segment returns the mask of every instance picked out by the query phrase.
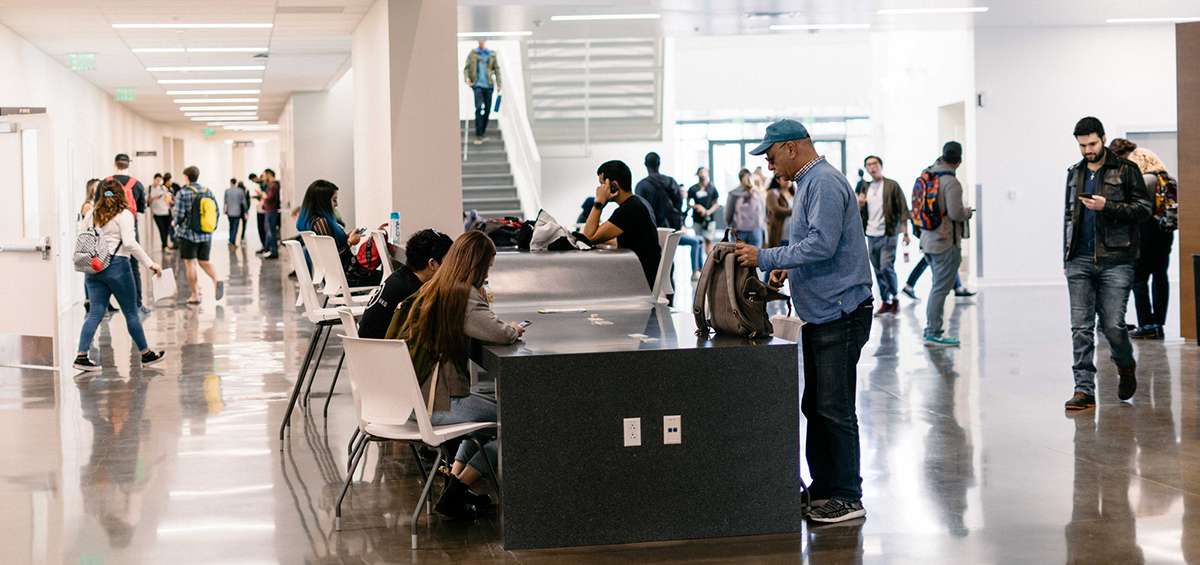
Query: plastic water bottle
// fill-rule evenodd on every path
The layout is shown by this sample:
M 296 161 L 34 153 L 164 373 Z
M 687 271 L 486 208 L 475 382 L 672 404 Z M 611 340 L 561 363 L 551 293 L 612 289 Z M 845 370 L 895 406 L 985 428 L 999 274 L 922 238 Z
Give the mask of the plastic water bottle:
M 485 281 L 483 288 L 489 307 L 493 306 L 494 298 L 494 294 L 487 281 Z
M 390 214 L 390 243 L 395 246 L 399 246 L 402 244 L 401 235 L 400 215 L 397 211 Z

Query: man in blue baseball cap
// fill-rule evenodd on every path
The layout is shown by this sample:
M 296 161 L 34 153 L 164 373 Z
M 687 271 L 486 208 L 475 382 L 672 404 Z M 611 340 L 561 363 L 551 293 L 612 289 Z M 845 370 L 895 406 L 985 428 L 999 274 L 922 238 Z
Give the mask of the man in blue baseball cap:
M 801 408 L 807 420 L 806 457 L 812 476 L 812 509 L 807 516 L 813 521 L 827 523 L 840 522 L 865 516 L 861 488 L 859 432 L 855 409 L 856 365 L 869 335 L 872 318 L 871 274 L 859 206 L 854 191 L 842 173 L 818 154 L 804 125 L 794 120 L 782 120 L 767 127 L 763 142 L 750 153 L 764 156 L 777 177 L 793 179 L 796 184 L 789 246 L 761 250 L 739 242 L 736 252 L 740 263 L 770 271 L 772 286 L 778 287 L 788 279 L 796 314 L 806 321 L 801 338 L 804 380 Z

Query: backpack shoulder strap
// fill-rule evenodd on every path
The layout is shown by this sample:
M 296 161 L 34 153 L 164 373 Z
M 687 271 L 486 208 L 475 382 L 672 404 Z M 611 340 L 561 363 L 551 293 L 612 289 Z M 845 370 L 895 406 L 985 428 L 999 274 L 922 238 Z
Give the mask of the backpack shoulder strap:
M 716 256 L 716 250 L 714 249 L 705 262 L 694 294 L 693 307 L 693 312 L 697 329 L 696 335 L 705 335 L 709 333 L 709 328 L 705 314 L 709 282 L 711 277 Z
M 123 188 L 128 191 L 132 191 L 133 188 L 138 181 L 135 177 L 129 176 L 128 179 Z

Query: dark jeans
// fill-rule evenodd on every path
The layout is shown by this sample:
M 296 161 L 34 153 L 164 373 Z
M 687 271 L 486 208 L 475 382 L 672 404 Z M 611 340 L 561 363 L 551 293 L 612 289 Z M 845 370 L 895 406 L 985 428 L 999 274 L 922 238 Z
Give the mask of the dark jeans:
M 700 271 L 703 265 L 705 254 L 704 242 L 701 238 L 689 235 L 685 233 L 682 234 L 678 244 L 680 246 L 690 247 L 689 254 L 692 271 Z
M 229 242 L 232 244 L 236 244 L 238 240 L 238 227 L 244 217 L 241 216 L 228 216 L 229 222 Z
M 928 261 L 923 254 L 919 262 L 914 267 L 909 276 L 906 282 L 906 285 L 911 287 L 916 285 L 916 284 L 928 266 Z M 960 276 L 956 274 L 954 289 L 963 289 Z
M 1142 230 L 1141 255 L 1134 263 L 1134 280 L 1132 289 L 1139 327 L 1165 325 L 1169 301 L 1169 292 L 1170 288 L 1167 274 L 1174 234 L 1156 233 L 1147 237 L 1147 230 Z M 1153 283 L 1149 284 L 1152 276 Z
M 169 246 L 172 233 L 172 216 L 168 215 L 155 215 L 154 218 L 160 237 L 161 243 L 161 247 L 165 248 Z
M 264 222 L 265 226 L 266 234 L 264 249 L 269 256 L 278 256 L 279 232 L 278 234 L 279 224 L 279 211 L 265 213 L 266 218 Z
M 93 274 L 85 274 L 85 287 L 91 300 L 91 307 L 83 325 L 77 352 L 87 353 L 91 346 L 96 330 L 106 314 L 110 295 L 115 296 L 121 311 L 125 316 L 127 328 L 139 351 L 147 350 L 148 346 L 135 302 L 134 289 L 134 275 L 128 257 L 113 257 L 109 266 L 99 273 Z
M 875 274 L 881 300 L 885 302 L 889 301 L 897 296 L 899 290 L 894 266 L 896 255 L 898 235 L 887 236 L 867 236 L 869 258 Z
M 1070 302 L 1074 358 L 1073 370 L 1075 382 L 1075 391 L 1095 395 L 1095 324 L 1098 313 L 1101 330 L 1109 342 L 1112 362 L 1119 368 L 1134 365 L 1132 346 L 1125 323 L 1127 303 L 1134 277 L 1134 266 L 1129 263 L 1098 263 L 1089 257 L 1071 259 L 1066 266 L 1066 272 Z
M 493 88 L 473 87 L 475 107 L 475 128 L 477 137 L 483 137 L 486 132 L 488 122 L 491 113 Z
M 813 481 L 811 488 L 814 499 L 833 497 L 848 502 L 860 501 L 862 495 L 860 467 L 859 429 L 855 408 L 857 375 L 856 368 L 862 348 L 868 339 L 872 320 L 872 299 L 867 299 L 852 312 L 836 320 L 821 324 L 807 324 L 803 326 L 801 339 L 804 375 L 804 388 L 801 401 L 801 409 L 807 421 L 806 457 Z
M 257 222 L 258 234 L 262 248 L 266 249 L 266 237 L 265 222 L 266 214 L 262 212 L 257 212 Z

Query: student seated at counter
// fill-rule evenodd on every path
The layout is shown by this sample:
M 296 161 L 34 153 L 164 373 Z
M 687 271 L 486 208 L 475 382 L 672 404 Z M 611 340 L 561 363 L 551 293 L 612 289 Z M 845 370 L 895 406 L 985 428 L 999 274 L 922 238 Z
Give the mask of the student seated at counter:
M 396 314 L 404 320 L 395 336 L 390 329 L 388 337 L 405 339 L 426 401 L 433 397 L 432 425 L 498 421 L 496 404 L 471 396 L 468 367 L 470 339 L 497 344 L 513 344 L 525 331 L 519 324 L 502 322 L 488 305 L 482 288 L 496 254 L 494 243 L 480 231 L 469 231 L 458 238 L 447 252 L 441 265 L 426 284 L 413 296 L 404 302 Z M 491 506 L 490 496 L 470 492 L 469 487 L 489 470 L 483 458 L 487 457 L 492 469 L 497 468 L 498 444 L 495 427 L 472 434 L 485 446 L 481 454 L 473 441 L 462 441 L 451 470 L 452 477 L 435 506 L 439 513 L 455 519 L 473 519 L 479 511 Z M 438 378 L 432 379 L 436 366 Z
M 597 171 L 600 184 L 597 189 L 594 203 L 586 222 L 583 234 L 593 243 L 609 243 L 614 237 L 618 248 L 631 249 L 639 259 L 649 286 L 653 287 L 661 256 L 661 251 L 654 215 L 647 201 L 632 193 L 632 174 L 627 165 L 618 159 L 603 163 Z M 604 206 L 614 200 L 619 206 L 602 225 L 599 220 Z
M 358 329 L 359 336 L 363 338 L 380 339 L 384 338 L 396 312 L 400 307 L 401 303 L 417 292 L 438 270 L 443 259 L 453 242 L 448 236 L 431 229 L 424 229 L 410 236 L 405 245 L 406 264 L 399 266 L 372 295 L 360 321 Z
M 349 286 L 354 287 L 367 287 L 379 285 L 382 278 L 382 271 L 366 269 L 358 263 L 353 248 L 361 241 L 363 231 L 352 231 L 349 235 L 338 221 L 338 215 L 336 211 L 338 187 L 327 180 L 316 180 L 307 188 L 302 204 L 296 211 L 296 227 L 298 231 L 313 231 L 316 235 L 332 237 L 336 243 L 340 260 Z M 308 264 L 311 270 L 311 256 Z

